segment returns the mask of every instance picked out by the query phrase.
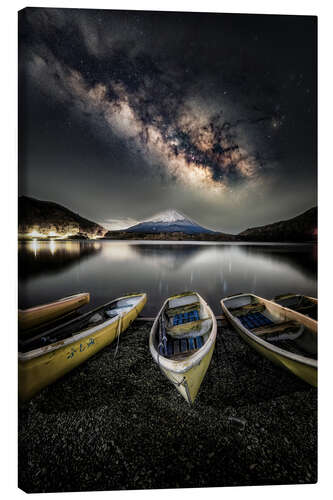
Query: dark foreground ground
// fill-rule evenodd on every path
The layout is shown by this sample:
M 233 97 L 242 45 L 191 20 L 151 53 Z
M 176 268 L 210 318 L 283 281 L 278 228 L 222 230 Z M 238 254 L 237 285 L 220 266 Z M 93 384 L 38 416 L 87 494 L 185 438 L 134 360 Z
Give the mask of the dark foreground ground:
M 114 360 L 116 344 L 112 345 L 19 408 L 19 487 L 27 492 L 51 492 L 188 487 L 210 487 L 298 483 L 314 483 L 317 479 L 317 391 L 290 374 L 278 368 L 258 355 L 231 330 L 219 327 L 217 343 L 212 361 L 193 407 L 189 406 L 153 362 L 149 352 L 148 341 L 150 324 L 136 321 L 121 337 L 117 355 Z

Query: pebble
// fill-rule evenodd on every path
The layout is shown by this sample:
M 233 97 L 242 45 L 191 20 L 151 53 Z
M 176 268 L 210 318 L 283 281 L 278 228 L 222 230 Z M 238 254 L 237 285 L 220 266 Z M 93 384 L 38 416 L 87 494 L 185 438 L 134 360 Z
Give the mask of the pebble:
M 105 490 L 246 485 L 265 485 L 282 483 L 314 483 L 317 479 L 317 391 L 264 359 L 249 347 L 231 330 L 219 328 L 216 346 L 220 358 L 214 355 L 194 405 L 190 407 L 162 374 L 149 353 L 148 340 L 151 324 L 141 325 L 138 332 L 134 323 L 121 337 L 117 357 L 114 361 L 115 347 L 111 345 L 85 363 L 84 370 L 75 370 L 44 390 L 31 401 L 19 407 L 19 487 L 28 493 L 78 491 Z

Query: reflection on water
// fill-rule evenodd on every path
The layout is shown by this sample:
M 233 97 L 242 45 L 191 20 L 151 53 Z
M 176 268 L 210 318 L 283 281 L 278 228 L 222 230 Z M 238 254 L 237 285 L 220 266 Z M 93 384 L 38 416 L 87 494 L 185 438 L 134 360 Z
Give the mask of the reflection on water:
M 181 244 L 173 245 L 168 243 L 166 244 L 143 245 L 133 244 L 132 249 L 137 255 L 138 259 L 142 259 L 147 262 L 148 260 L 151 265 L 172 271 L 179 270 L 195 256 L 205 251 L 205 246 L 197 245 L 187 245 Z
M 43 241 L 33 240 L 25 242 L 19 242 L 18 246 L 19 254 L 19 280 L 25 280 L 43 274 L 49 274 L 54 272 L 58 272 L 65 268 L 74 264 L 79 260 L 87 258 L 100 251 L 102 247 L 101 243 L 81 241 L 59 241 L 55 240 Z
M 313 296 L 317 296 L 316 281 L 317 259 L 316 246 L 310 245 L 238 244 L 135 242 L 98 241 L 53 241 L 43 242 L 33 241 L 19 244 L 19 307 L 27 307 L 81 291 L 90 291 L 91 297 L 90 308 L 130 291 L 146 291 L 149 295 L 144 314 L 151 315 L 157 312 L 162 300 L 176 292 L 194 289 L 204 296 L 216 313 L 220 312 L 219 300 L 224 296 L 239 292 L 253 292 L 268 298 L 286 292 L 296 292 Z
M 276 260 L 282 263 L 284 262 L 293 266 L 306 274 L 310 273 L 316 280 L 317 272 L 317 245 L 304 246 L 300 245 L 281 245 L 277 246 L 271 245 L 263 245 L 254 246 L 248 245 L 250 246 L 243 246 L 242 250 L 251 256 L 257 255 L 261 258 Z

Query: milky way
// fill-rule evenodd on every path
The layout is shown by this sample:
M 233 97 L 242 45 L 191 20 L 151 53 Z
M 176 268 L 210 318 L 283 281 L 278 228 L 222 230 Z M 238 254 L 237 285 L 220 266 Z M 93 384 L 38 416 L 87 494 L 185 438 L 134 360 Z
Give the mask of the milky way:
M 22 86 L 33 87 L 33 93 L 65 110 L 63 121 L 85 123 L 107 151 L 111 134 L 124 144 L 135 161 L 134 169 L 143 178 L 152 180 L 155 189 L 158 184 L 190 191 L 194 197 L 202 196 L 216 200 L 215 214 L 224 203 L 220 200 L 244 199 L 257 189 L 263 191 L 273 189 L 275 183 L 285 185 L 288 172 L 293 183 L 297 176 L 289 168 L 297 156 L 301 133 L 312 136 L 311 147 L 308 142 L 299 153 L 299 162 L 306 156 L 312 159 L 302 166 L 313 177 L 316 168 L 313 162 L 315 125 L 304 131 L 304 116 L 313 121 L 315 109 L 314 96 L 314 75 L 309 70 L 313 63 L 295 68 L 286 51 L 286 42 L 281 40 L 282 48 L 276 47 L 277 33 L 269 34 L 272 27 L 278 28 L 277 18 L 261 16 L 221 16 L 51 9 L 26 9 L 20 17 L 20 56 L 22 75 Z M 309 24 L 313 30 L 313 18 L 295 18 L 295 32 L 302 31 Z M 39 120 L 39 110 L 34 110 L 35 121 Z M 137 214 L 127 211 L 124 215 L 131 217 Z M 281 18 L 281 36 L 287 36 L 284 32 Z M 287 144 L 291 137 L 296 145 Z M 103 165 L 103 169 L 116 167 Z M 313 31 L 310 43 L 314 44 Z M 267 40 L 272 44 L 267 50 Z

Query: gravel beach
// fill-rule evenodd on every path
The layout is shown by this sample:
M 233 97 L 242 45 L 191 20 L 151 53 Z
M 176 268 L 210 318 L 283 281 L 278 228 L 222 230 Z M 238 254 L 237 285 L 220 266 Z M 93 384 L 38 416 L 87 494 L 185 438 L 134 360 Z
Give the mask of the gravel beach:
M 19 461 L 19 487 L 26 492 L 58 492 L 129 489 L 210 487 L 304 483 L 315 483 L 317 479 L 317 390 L 266 360 L 245 344 L 233 330 L 219 322 L 217 341 L 213 358 L 194 405 L 190 407 L 161 372 L 150 356 L 148 344 L 151 322 L 137 321 L 121 336 L 117 353 L 116 342 L 43 391 L 29 402 L 19 405 L 18 455 Z

